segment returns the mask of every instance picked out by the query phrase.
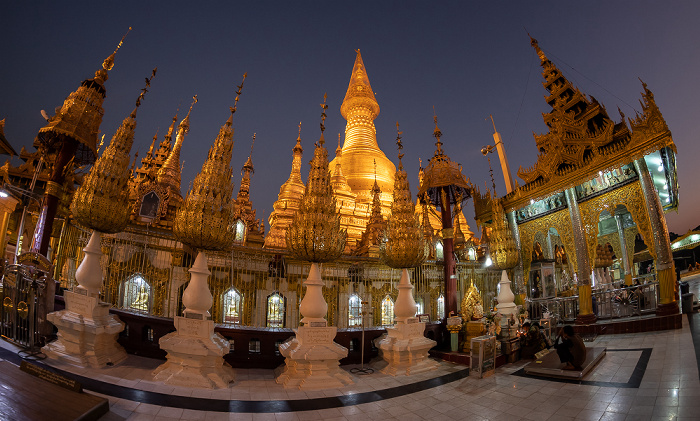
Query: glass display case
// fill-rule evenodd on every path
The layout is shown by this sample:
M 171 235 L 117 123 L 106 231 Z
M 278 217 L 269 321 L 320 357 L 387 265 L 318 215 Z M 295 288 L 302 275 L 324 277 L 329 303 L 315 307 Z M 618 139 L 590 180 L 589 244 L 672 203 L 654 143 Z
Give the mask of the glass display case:
M 531 299 L 548 298 L 556 296 L 555 262 L 540 262 L 532 263 L 530 270 L 529 277 L 528 294 Z
M 485 335 L 477 337 L 471 339 L 470 370 L 469 375 L 479 378 L 487 377 L 495 373 L 496 342 L 496 337 L 494 336 Z

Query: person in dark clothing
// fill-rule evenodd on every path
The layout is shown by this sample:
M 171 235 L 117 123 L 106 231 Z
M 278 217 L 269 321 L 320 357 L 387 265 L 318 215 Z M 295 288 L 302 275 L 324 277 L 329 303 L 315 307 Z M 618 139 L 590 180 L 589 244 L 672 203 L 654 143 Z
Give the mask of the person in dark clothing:
M 560 331 L 554 345 L 561 362 L 566 363 L 565 370 L 576 370 L 581 371 L 586 358 L 586 348 L 584 343 L 580 336 L 576 334 L 572 326 L 570 325 L 565 325 Z
M 521 339 L 521 358 L 526 359 L 533 358 L 536 353 L 546 348 L 547 348 L 546 342 L 544 336 L 541 332 L 539 324 L 537 323 L 530 324 L 529 322 L 525 322 L 522 327 L 526 334 Z

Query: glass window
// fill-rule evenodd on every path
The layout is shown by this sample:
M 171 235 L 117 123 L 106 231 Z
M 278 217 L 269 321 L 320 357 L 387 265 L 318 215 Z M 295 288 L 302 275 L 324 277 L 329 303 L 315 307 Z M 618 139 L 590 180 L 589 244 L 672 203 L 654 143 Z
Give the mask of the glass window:
M 416 303 L 416 314 L 424 314 L 424 302 L 422 297 L 417 297 L 415 301 Z
M 236 289 L 232 287 L 223 295 L 222 300 L 222 305 L 223 323 L 240 323 L 240 317 L 242 301 L 242 298 L 240 294 Z
M 438 298 L 437 301 L 437 318 L 442 320 L 445 316 L 445 305 L 444 307 L 445 302 L 444 295 L 441 294 Z
M 157 215 L 160 202 L 160 198 L 153 190 L 145 195 L 142 199 L 139 215 L 140 216 L 148 218 L 155 218 Z
M 443 246 L 441 242 L 437 242 L 436 245 L 436 259 L 439 260 L 444 259 Z
M 240 219 L 235 222 L 235 236 L 234 241 L 243 243 L 242 242 L 244 241 L 246 232 L 246 228 L 245 223 L 241 220 Z
M 267 327 L 280 328 L 284 327 L 286 307 L 286 299 L 280 293 L 276 292 L 267 297 L 267 320 L 266 325 Z
M 393 325 L 394 319 L 394 303 L 388 295 L 383 299 L 381 306 L 381 324 L 385 326 L 389 325 Z
M 148 312 L 150 309 L 150 299 L 151 287 L 140 274 L 135 274 L 126 281 L 122 287 L 122 296 L 123 308 L 137 311 Z
M 358 295 L 354 294 L 350 296 L 348 306 L 348 327 L 358 327 L 362 326 L 361 301 Z

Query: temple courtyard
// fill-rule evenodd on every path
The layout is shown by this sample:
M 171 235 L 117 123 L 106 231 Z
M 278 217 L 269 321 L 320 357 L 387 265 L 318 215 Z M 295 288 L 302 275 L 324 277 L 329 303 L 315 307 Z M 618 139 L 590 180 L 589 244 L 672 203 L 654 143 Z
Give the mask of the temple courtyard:
M 168 386 L 153 380 L 151 373 L 162 361 L 130 355 L 124 363 L 100 369 L 83 369 L 50 360 L 42 361 L 81 383 L 86 391 L 108 399 L 110 411 L 99 420 L 419 420 L 427 419 L 486 420 L 689 420 L 700 417 L 700 377 L 697 370 L 700 357 L 700 312 L 683 317 L 683 329 L 640 333 L 598 336 L 586 345 L 607 348 L 607 355 L 580 381 L 536 378 L 525 374 L 523 367 L 531 361 L 523 360 L 497 368 L 495 375 L 481 379 L 470 377 L 468 367 L 444 362 L 434 371 L 411 376 L 389 376 L 376 372 L 366 375 L 352 374 L 355 384 L 341 388 L 309 392 L 283 387 L 275 382 L 275 371 L 259 369 L 236 369 L 235 382 L 226 389 L 209 390 Z M 1 340 L 0 358 L 18 365 L 20 360 L 11 344 Z M 358 366 L 343 366 L 350 374 Z

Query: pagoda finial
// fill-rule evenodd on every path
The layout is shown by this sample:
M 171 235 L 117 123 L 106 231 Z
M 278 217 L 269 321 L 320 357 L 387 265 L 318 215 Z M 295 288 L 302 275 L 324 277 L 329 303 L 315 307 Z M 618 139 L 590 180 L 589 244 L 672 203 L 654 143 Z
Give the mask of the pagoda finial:
M 442 143 L 440 139 L 442 134 L 438 126 L 438 121 L 434 106 L 433 105 L 434 115 L 434 121 L 435 127 L 433 136 L 437 139 L 435 144 L 437 148 L 435 155 L 442 155 L 443 153 L 442 148 L 441 150 Z
M 549 60 L 541 49 L 538 44 L 538 41 L 534 38 L 528 33 L 531 43 L 541 61 L 542 65 L 543 64 L 550 61 Z
M 139 96 L 136 101 L 135 108 L 132 112 L 131 115 L 132 118 L 136 118 L 136 114 L 137 110 L 140 105 L 142 100 L 144 99 L 150 85 L 151 80 L 155 77 L 157 71 L 157 67 L 152 70 L 151 78 L 145 78 L 145 87 L 141 89 L 141 92 Z
M 380 110 L 370 83 L 362 58 L 359 48 L 356 50 L 356 58 L 349 84 L 345 97 L 341 106 L 341 115 L 348 120 L 348 111 L 358 106 L 369 108 L 376 118 Z
M 319 140 L 319 145 L 322 146 L 325 142 L 323 132 L 324 134 L 325 128 L 325 120 L 327 116 L 326 111 L 328 107 L 326 103 L 327 97 L 327 93 L 324 93 L 324 101 L 320 106 L 322 107 L 321 122 L 320 124 L 321 136 Z
M 398 155 L 399 163 L 399 170 L 403 170 L 402 159 L 404 155 L 402 152 L 403 146 L 401 139 L 401 135 L 402 133 L 399 129 L 399 125 L 398 121 L 396 122 L 397 134 L 396 143 L 399 151 Z
M 242 176 L 246 173 L 254 173 L 254 169 L 252 161 L 252 155 L 255 142 L 256 138 L 256 133 L 254 133 L 252 137 L 252 140 L 250 154 L 242 169 L 241 174 Z
M 301 128 L 302 124 L 301 120 L 298 125 L 298 140 L 300 140 Z
M 104 70 L 108 71 L 112 69 L 114 65 L 114 58 L 117 52 L 120 48 L 122 45 L 124 40 L 128 34 L 132 29 L 132 27 L 129 27 L 128 30 L 121 39 L 118 44 L 113 53 L 104 60 L 102 66 Z
M 187 134 L 189 131 L 189 117 L 194 105 L 198 102 L 198 100 L 197 95 L 193 95 L 193 100 L 186 116 L 181 122 L 179 125 L 179 129 L 184 129 L 184 133 Z
M 237 104 L 239 100 L 240 96 L 242 92 L 242 88 L 244 84 L 244 82 L 247 76 L 247 72 L 245 72 L 243 76 L 243 79 L 240 85 L 237 85 L 236 98 L 235 96 L 234 102 L 234 106 L 230 107 L 230 111 L 231 115 L 226 123 L 230 126 L 232 123 L 232 118 L 233 114 L 237 111 Z

